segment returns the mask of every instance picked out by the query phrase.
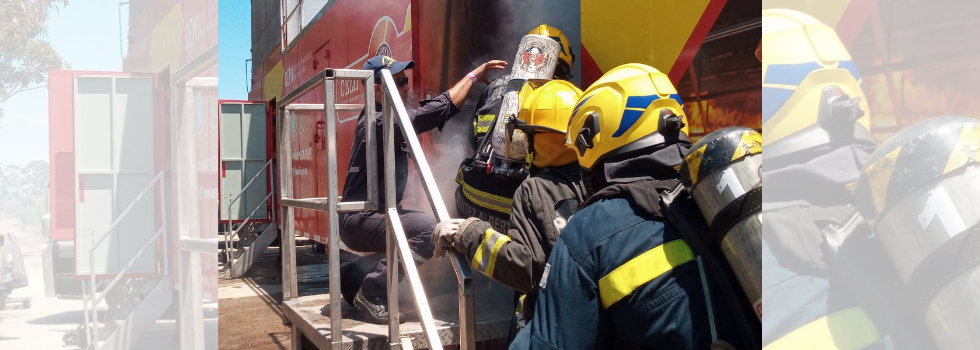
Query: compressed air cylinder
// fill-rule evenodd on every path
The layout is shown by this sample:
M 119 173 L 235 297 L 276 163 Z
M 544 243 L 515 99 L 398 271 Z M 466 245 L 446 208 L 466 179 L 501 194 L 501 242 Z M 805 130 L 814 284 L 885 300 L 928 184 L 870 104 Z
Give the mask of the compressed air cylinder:
M 874 229 L 906 286 L 909 305 L 922 318 L 940 349 L 975 349 L 980 343 L 980 246 L 980 127 L 980 120 L 966 117 L 939 117 L 909 126 L 881 144 L 868 162 L 857 189 L 858 198 L 864 215 L 875 218 Z
M 744 292 L 760 320 L 762 315 L 761 296 L 762 269 L 761 264 L 762 250 L 761 246 L 762 230 L 759 214 L 761 210 L 762 188 L 760 169 L 762 158 L 762 135 L 752 129 L 744 127 L 728 127 L 709 134 L 693 145 L 680 170 L 682 181 L 691 193 L 706 220 L 710 225 L 710 231 L 703 233 L 707 241 L 719 247 L 735 274 Z
M 526 81 L 551 80 L 559 60 L 560 44 L 550 37 L 534 34 L 530 34 L 523 37 L 512 65 L 511 80 L 503 97 L 497 118 L 497 122 L 492 134 L 492 143 L 496 155 L 509 159 L 523 161 L 528 154 L 529 148 L 526 135 L 521 130 L 515 130 L 512 134 L 508 134 L 507 124 L 510 118 L 516 118 L 520 109 L 519 95 Z

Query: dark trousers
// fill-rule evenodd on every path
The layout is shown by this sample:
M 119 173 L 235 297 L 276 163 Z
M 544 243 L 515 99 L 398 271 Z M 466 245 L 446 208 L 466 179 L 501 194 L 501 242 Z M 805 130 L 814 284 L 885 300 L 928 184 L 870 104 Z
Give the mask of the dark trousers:
M 375 212 L 360 212 L 347 214 L 342 218 L 340 229 L 340 236 L 343 241 L 350 249 L 361 252 L 386 253 L 387 231 L 386 214 Z M 435 219 L 431 214 L 409 210 L 399 210 L 399 217 L 404 228 L 415 264 L 420 265 L 433 256 L 434 246 L 431 242 L 431 236 L 436 223 Z M 377 262 L 373 271 L 368 272 L 364 278 L 361 288 L 365 297 L 387 299 L 386 287 L 387 283 L 387 257 Z M 399 274 L 399 282 L 404 277 Z M 377 259 L 368 257 L 362 259 Z

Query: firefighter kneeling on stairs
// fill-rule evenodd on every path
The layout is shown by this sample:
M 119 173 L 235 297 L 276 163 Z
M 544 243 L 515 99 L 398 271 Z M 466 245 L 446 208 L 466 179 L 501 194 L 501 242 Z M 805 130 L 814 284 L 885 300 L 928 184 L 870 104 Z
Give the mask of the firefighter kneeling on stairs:
M 627 64 L 612 69 L 585 91 L 575 107 L 567 133 L 566 145 L 574 151 L 583 174 L 584 183 L 592 195 L 570 221 L 557 239 L 540 281 L 534 317 L 511 344 L 510 349 L 542 348 L 553 349 L 634 349 L 647 348 L 670 349 L 708 349 L 714 347 L 747 349 L 735 315 L 721 290 L 703 287 L 714 282 L 705 279 L 700 256 L 690 247 L 676 227 L 664 219 L 660 194 L 680 186 L 678 168 L 691 145 L 680 98 L 666 75 L 651 67 L 640 64 Z
M 530 178 L 522 183 L 514 194 L 508 227 L 495 227 L 492 223 L 476 218 L 444 220 L 437 225 L 432 237 L 436 247 L 435 256 L 442 256 L 446 250 L 453 248 L 467 257 L 473 267 L 495 280 L 516 290 L 518 294 L 527 293 L 517 320 L 518 328 L 532 318 L 538 282 L 541 278 L 546 262 L 559 233 L 584 200 L 585 195 L 574 151 L 564 146 L 565 132 L 572 109 L 582 92 L 571 83 L 561 80 L 553 80 L 534 90 L 524 102 L 514 126 L 528 133 L 532 145 Z

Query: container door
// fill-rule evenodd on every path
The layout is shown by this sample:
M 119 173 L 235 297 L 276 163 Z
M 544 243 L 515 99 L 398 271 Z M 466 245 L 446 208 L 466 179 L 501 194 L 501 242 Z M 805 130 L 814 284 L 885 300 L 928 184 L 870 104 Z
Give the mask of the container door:
M 151 184 L 156 174 L 154 168 L 156 153 L 154 147 L 153 89 L 151 77 L 115 76 L 77 76 L 75 80 L 74 106 L 76 183 L 77 197 L 75 249 L 76 273 L 84 276 L 92 272 L 99 275 L 115 275 L 121 272 L 145 244 L 150 245 L 127 272 L 133 274 L 155 273 L 156 243 L 149 240 L 160 227 L 161 219 L 156 213 L 156 208 L 162 208 L 158 188 L 162 183 Z M 104 237 L 103 242 L 93 245 Z
M 264 103 L 239 103 L 225 102 L 221 104 L 220 125 L 220 153 L 222 166 L 221 183 L 222 202 L 221 207 L 221 220 L 243 221 L 254 211 L 251 220 L 268 220 L 268 204 L 264 200 L 268 193 L 270 168 L 262 169 L 267 161 L 266 107 Z M 229 211 L 229 205 L 241 193 L 241 197 L 232 203 Z

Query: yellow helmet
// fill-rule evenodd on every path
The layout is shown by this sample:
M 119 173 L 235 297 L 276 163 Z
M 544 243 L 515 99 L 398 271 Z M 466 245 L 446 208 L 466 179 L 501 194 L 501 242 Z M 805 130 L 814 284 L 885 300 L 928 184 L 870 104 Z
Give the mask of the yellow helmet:
M 614 68 L 606 73 L 584 92 L 573 111 L 566 137 L 566 146 L 576 150 L 581 167 L 589 171 L 604 158 L 658 145 L 671 145 L 680 141 L 689 142 L 686 115 L 682 107 L 682 101 L 667 75 L 652 67 L 642 64 L 631 63 Z
M 552 38 L 560 44 L 559 62 L 555 70 L 555 77 L 566 80 L 571 77 L 571 68 L 575 60 L 575 56 L 570 45 L 570 43 L 564 34 L 557 28 L 545 24 L 541 24 L 530 31 L 528 34 L 533 34 L 546 36 Z
M 577 101 L 583 92 L 573 84 L 564 80 L 552 80 L 532 91 L 524 100 L 518 116 L 525 124 L 517 127 L 527 130 L 551 132 L 565 134 L 573 110 Z
M 765 56 L 759 55 L 762 60 L 763 90 L 762 118 L 764 143 L 773 151 L 766 151 L 767 159 L 829 144 L 834 140 L 853 140 L 858 138 L 870 140 L 870 120 L 866 98 L 861 88 L 861 78 L 851 57 L 834 30 L 811 16 L 794 10 L 780 9 L 769 9 L 762 12 L 763 22 L 762 46 L 767 47 Z

